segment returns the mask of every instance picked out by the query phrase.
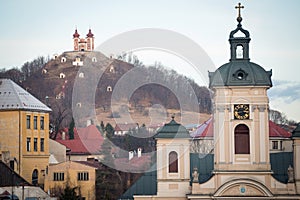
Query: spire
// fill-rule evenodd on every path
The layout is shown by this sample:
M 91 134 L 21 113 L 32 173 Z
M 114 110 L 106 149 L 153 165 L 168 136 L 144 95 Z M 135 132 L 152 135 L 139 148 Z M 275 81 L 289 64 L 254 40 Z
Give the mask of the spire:
M 234 7 L 237 9 L 238 9 L 238 15 L 237 19 L 238 23 L 237 28 L 230 33 L 229 40 L 231 47 L 231 56 L 230 61 L 240 60 L 244 60 L 248 61 L 250 60 L 249 55 L 249 43 L 251 39 L 250 38 L 250 33 L 246 30 L 242 28 L 242 24 L 241 23 L 242 19 L 241 14 L 241 9 L 243 9 L 245 7 L 240 4 L 242 3 L 238 3 L 238 5 Z M 239 36 L 235 37 L 235 34 L 239 32 L 245 36 Z
M 77 29 L 76 27 L 75 32 L 73 35 L 73 38 L 79 38 L 80 35 L 78 34 Z
M 91 29 L 89 29 L 89 31 L 87 35 L 87 37 L 93 37 L 94 35 L 91 31 Z

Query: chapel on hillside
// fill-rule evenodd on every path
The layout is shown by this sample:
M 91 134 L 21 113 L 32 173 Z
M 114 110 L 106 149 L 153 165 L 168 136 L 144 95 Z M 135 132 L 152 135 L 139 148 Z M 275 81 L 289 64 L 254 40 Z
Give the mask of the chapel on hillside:
M 82 38 L 81 39 L 76 27 L 75 32 L 73 35 L 74 47 L 74 51 L 93 51 L 94 49 L 94 34 L 92 32 L 90 28 L 86 36 L 86 38 Z
M 145 174 L 143 178 L 123 195 L 124 199 L 129 198 L 139 200 L 178 199 L 182 200 L 189 199 L 207 200 L 212 199 L 286 199 L 300 199 L 300 154 L 300 128 L 300 124 L 292 134 L 293 149 L 289 152 L 271 152 L 269 147 L 270 137 L 274 131 L 280 130 L 268 120 L 269 100 L 267 92 L 272 86 L 272 71 L 267 71 L 259 65 L 250 61 L 249 52 L 250 33 L 241 26 L 242 19 L 240 11 L 243 7 L 240 3 L 235 7 L 238 9 L 237 26 L 229 35 L 230 51 L 230 61 L 220 67 L 214 72 L 209 72 L 209 87 L 214 93 L 213 100 L 214 104 L 213 117 L 202 133 L 212 136 L 212 150 L 204 153 L 190 149 L 198 138 L 189 134 L 186 128 L 176 122 L 174 118 L 159 130 L 155 136 L 157 146 L 156 161 L 156 169 Z M 289 135 L 283 131 L 284 135 Z

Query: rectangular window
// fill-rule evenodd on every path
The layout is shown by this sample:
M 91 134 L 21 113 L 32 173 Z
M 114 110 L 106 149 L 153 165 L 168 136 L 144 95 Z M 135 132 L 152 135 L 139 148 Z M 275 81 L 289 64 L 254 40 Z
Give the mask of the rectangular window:
M 30 152 L 31 150 L 31 138 L 27 138 L 26 146 L 27 152 Z
M 37 130 L 37 116 L 34 116 L 34 129 Z
M 42 115 L 40 118 L 40 130 L 44 130 L 44 117 Z
M 44 138 L 41 138 L 40 141 L 40 151 L 43 152 L 44 152 Z
M 89 179 L 89 173 L 87 172 L 78 172 L 78 181 L 88 181 Z
M 10 163 L 10 167 L 13 171 L 14 169 L 14 160 L 10 160 L 9 165 Z
M 273 149 L 277 150 L 278 148 L 278 141 L 272 141 L 272 149 Z
M 31 116 L 29 115 L 27 115 L 26 118 L 26 125 L 27 129 L 30 129 Z
M 38 150 L 38 146 L 37 141 L 38 143 L 38 138 L 34 138 L 34 151 L 37 152 Z
M 64 181 L 64 173 L 62 172 L 54 172 L 53 175 L 53 180 L 56 181 Z

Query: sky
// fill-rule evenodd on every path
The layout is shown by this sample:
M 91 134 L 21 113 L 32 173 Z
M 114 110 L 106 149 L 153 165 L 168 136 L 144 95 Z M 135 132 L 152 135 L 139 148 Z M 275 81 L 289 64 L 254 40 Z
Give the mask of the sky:
M 230 50 L 228 40 L 230 31 L 236 28 L 237 11 L 235 7 L 239 1 L 235 0 L 196 0 L 180 1 L 176 0 L 168 1 L 120 0 L 108 1 L 96 0 L 82 1 L 76 0 L 70 1 L 6 0 L 2 0 L 0 4 L 0 68 L 21 67 L 24 62 L 30 61 L 39 56 L 51 56 L 56 53 L 72 50 L 73 46 L 72 36 L 76 26 L 81 36 L 87 34 L 90 27 L 95 36 L 95 43 L 96 47 L 115 36 L 133 30 L 145 28 L 152 28 L 172 31 L 181 34 L 198 44 L 207 54 L 216 68 L 229 61 Z M 289 119 L 300 121 L 300 82 L 299 78 L 300 70 L 300 11 L 300 0 L 253 0 L 249 1 L 239 0 L 245 7 L 242 11 L 243 27 L 249 31 L 251 39 L 250 46 L 250 55 L 251 61 L 256 63 L 268 70 L 272 69 L 273 74 L 272 78 L 274 87 L 269 90 L 271 108 L 285 113 Z M 169 52 L 145 49 L 135 52 L 141 61 L 150 65 L 157 61 L 193 79 L 200 84 L 208 84 L 201 78 L 197 77 L 190 64 L 180 57 Z

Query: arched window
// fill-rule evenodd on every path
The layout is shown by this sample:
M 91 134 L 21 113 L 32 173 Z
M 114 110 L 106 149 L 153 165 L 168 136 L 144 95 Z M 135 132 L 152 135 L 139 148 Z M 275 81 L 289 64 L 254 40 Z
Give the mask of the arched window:
M 111 66 L 109 70 L 111 73 L 115 73 L 115 71 L 114 66 Z
M 235 136 L 235 154 L 250 154 L 250 144 L 249 133 L 249 129 L 246 125 L 242 124 L 241 124 L 237 126 L 236 126 L 234 134 Z
M 112 92 L 112 87 L 110 86 L 107 87 L 107 92 Z
M 173 151 L 169 153 L 169 173 L 178 173 L 178 154 L 174 151 Z
M 84 78 L 84 73 L 82 72 L 79 73 L 79 78 Z
M 242 45 L 238 45 L 236 48 L 236 58 L 238 59 L 242 59 L 243 57 L 243 46 Z
M 34 169 L 32 175 L 32 183 L 33 185 L 37 185 L 38 183 L 38 170 L 36 169 Z
M 66 62 L 66 58 L 64 57 L 61 58 L 61 63 L 62 63 Z

